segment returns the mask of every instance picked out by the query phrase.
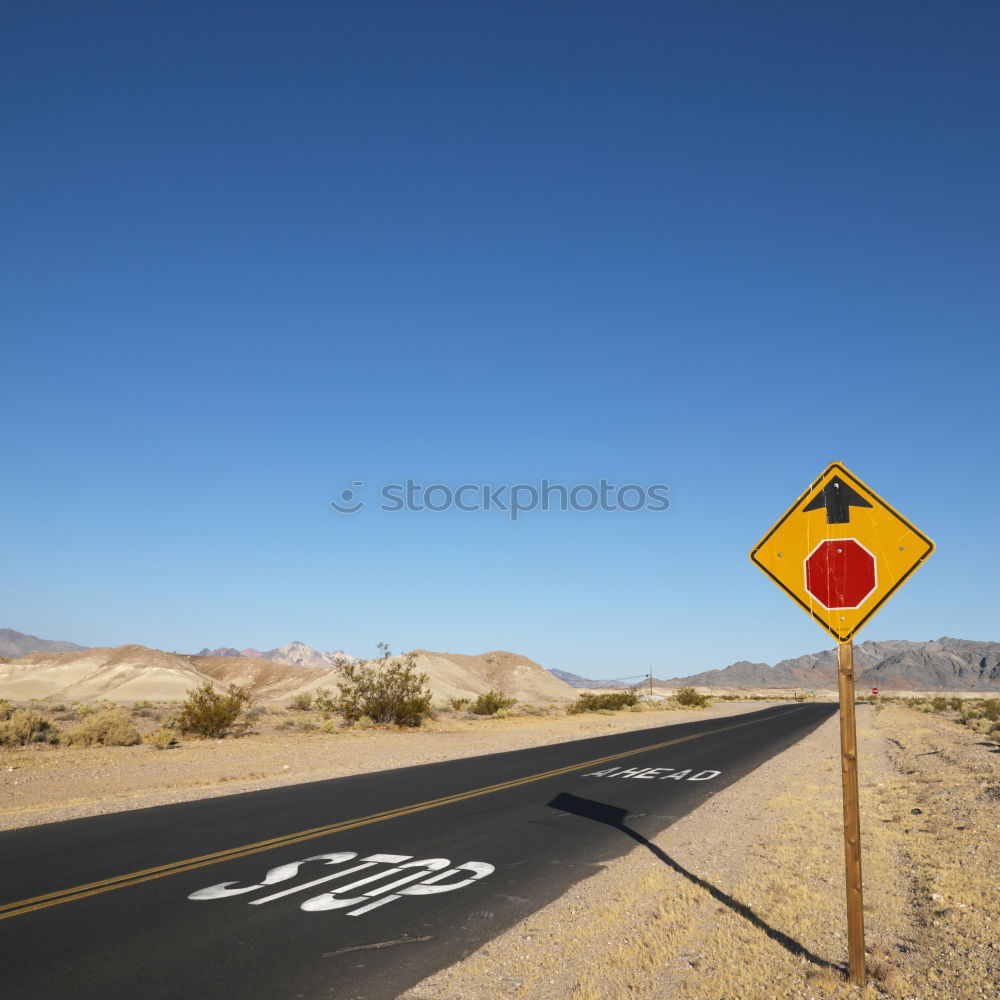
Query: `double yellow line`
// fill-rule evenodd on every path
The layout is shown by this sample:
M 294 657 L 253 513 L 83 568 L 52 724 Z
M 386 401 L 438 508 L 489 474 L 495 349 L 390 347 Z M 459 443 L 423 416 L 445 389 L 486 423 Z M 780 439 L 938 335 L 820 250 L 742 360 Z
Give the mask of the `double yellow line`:
M 598 758 L 504 782 L 298 832 L 134 872 L 123 875 L 0 905 L 0 920 L 20 915 L 207 866 L 280 848 L 328 835 L 397 818 L 539 781 L 628 757 L 759 723 L 764 720 L 754 720 L 710 730 Z

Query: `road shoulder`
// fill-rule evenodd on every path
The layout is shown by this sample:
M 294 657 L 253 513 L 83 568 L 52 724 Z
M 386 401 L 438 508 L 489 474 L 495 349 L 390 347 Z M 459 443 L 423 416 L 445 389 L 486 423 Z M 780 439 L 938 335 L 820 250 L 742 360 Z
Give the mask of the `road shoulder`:
M 661 833 L 649 846 L 639 846 L 454 966 L 437 973 L 405 994 L 406 1000 L 489 1000 L 498 995 L 546 1000 L 696 1000 L 756 1000 L 762 998 L 919 997 L 924 1000 L 996 997 L 996 947 L 990 932 L 1000 917 L 993 887 L 998 866 L 996 839 L 973 831 L 997 829 L 997 803 L 982 792 L 998 783 L 997 755 L 962 728 L 896 706 L 879 713 L 859 705 L 858 722 L 867 941 L 873 981 L 862 993 L 846 985 L 843 973 L 846 956 L 839 732 L 837 716 Z

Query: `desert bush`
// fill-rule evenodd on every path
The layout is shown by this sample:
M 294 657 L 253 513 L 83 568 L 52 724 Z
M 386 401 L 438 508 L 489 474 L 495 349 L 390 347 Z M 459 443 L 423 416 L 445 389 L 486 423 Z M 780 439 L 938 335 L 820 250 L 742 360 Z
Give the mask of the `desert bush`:
M 301 692 L 291 697 L 289 701 L 289 709 L 297 711 L 308 711 L 312 709 L 313 705 L 313 697 L 311 693 L 307 692 Z
M 675 700 L 681 705 L 687 707 L 704 707 L 708 702 L 708 697 L 699 693 L 694 687 L 686 687 L 678 689 L 674 696 Z
M 14 702 L 4 699 L 0 699 L 0 721 L 10 719 L 15 710 Z
M 454 697 L 450 699 L 450 707 L 456 711 L 463 711 L 467 710 L 471 703 L 471 699 L 466 697 Z
M 952 710 L 959 711 L 963 708 L 963 699 L 959 697 L 953 697 L 948 702 L 949 706 Z
M 252 705 L 252 695 L 247 689 L 231 683 L 224 693 L 217 692 L 207 680 L 201 687 L 190 690 L 177 718 L 177 726 L 182 734 L 191 734 L 208 738 L 223 738 L 231 733 L 237 737 L 246 732 L 252 723 L 245 715 Z
M 336 710 L 336 701 L 331 690 L 326 688 L 317 688 L 314 693 L 313 701 L 313 705 L 316 710 L 325 713 L 329 713 Z
M 81 723 L 63 733 L 62 740 L 65 744 L 75 746 L 131 746 L 140 742 L 140 735 L 128 712 L 122 709 L 113 709 L 89 714 Z
M 143 737 L 143 743 L 151 746 L 158 750 L 165 750 L 177 744 L 176 735 L 175 731 L 165 727 L 161 728 Z
M 336 708 L 348 722 L 357 724 L 363 716 L 375 723 L 418 727 L 431 713 L 432 693 L 426 686 L 428 675 L 415 672 L 415 656 L 411 654 L 402 659 L 391 658 L 387 644 L 378 644 L 383 656 L 371 663 L 340 663 L 340 696 L 336 703 Z
M 339 732 L 339 729 L 335 721 L 331 719 L 326 719 L 321 724 L 319 728 L 323 733 L 332 734 Z
M 58 732 L 49 720 L 40 713 L 25 709 L 14 709 L 6 719 L 0 723 L 0 746 L 27 746 L 34 743 L 55 742 L 58 737 Z
M 635 690 L 614 692 L 596 693 L 582 693 L 570 707 L 570 712 L 577 714 L 583 712 L 609 710 L 614 711 L 622 708 L 636 706 L 640 698 Z
M 948 707 L 948 699 L 942 696 L 936 696 L 931 699 L 930 704 L 931 709 L 935 712 L 944 712 Z
M 511 717 L 513 713 L 507 708 L 503 708 L 492 714 L 494 718 L 501 719 L 505 719 Z
M 492 689 L 487 692 L 479 695 L 470 706 L 470 711 L 476 715 L 487 716 L 494 716 L 499 712 L 510 708 L 516 703 L 516 699 L 505 695 L 501 692 Z
M 984 699 L 980 704 L 979 708 L 982 717 L 994 722 L 1000 721 L 1000 699 L 992 698 L 994 699 Z
M 366 730 L 374 728 L 376 725 L 375 721 L 368 715 L 360 715 L 354 722 L 355 727 L 362 730 Z
M 81 703 L 74 706 L 77 715 L 80 719 L 99 712 L 115 710 L 118 706 L 114 702 L 108 701 L 98 703 L 91 704 L 89 703 Z
M 548 710 L 544 707 L 533 704 L 523 704 L 518 708 L 521 714 L 533 716 L 544 716 L 548 714 Z

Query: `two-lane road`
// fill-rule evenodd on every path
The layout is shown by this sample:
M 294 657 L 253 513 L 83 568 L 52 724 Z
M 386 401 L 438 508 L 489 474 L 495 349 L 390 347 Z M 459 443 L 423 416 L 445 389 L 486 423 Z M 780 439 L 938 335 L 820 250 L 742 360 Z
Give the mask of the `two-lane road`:
M 30 828 L 0 834 L 0 937 L 4 959 L 3 993 L 7 1000 L 135 997 L 144 1000 L 332 998 L 388 998 L 460 958 L 594 871 L 596 865 L 635 846 L 629 831 L 650 837 L 815 728 L 837 710 L 833 704 L 795 704 L 723 719 L 703 721 Z

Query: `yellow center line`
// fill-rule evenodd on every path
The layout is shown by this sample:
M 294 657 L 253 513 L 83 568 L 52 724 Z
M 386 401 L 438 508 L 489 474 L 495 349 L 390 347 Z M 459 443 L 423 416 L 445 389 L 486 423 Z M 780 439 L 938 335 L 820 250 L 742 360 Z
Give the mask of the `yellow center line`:
M 609 755 L 508 781 L 297 832 L 162 865 L 119 876 L 0 905 L 0 920 L 218 863 L 288 846 L 327 835 L 357 828 L 567 774 L 582 769 L 767 721 L 798 710 L 801 706 L 796 706 L 765 720 L 755 720 L 714 729 Z

